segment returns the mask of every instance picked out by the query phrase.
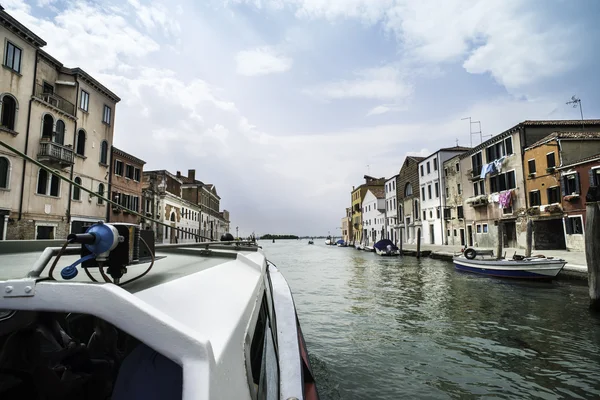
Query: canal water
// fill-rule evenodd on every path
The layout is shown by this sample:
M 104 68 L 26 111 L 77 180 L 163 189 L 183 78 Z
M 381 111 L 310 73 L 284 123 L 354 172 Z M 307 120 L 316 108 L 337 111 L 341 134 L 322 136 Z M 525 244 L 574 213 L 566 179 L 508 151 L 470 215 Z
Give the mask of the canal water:
M 410 398 L 436 399 L 493 397 L 498 398 L 583 399 L 600 398 L 600 319 L 588 312 L 587 286 L 558 280 L 554 283 L 514 282 L 457 272 L 449 262 L 409 257 L 387 258 L 349 248 L 326 247 L 321 239 L 309 246 L 306 240 L 290 241 L 261 242 L 267 256 L 284 274 L 292 289 L 322 399 L 387 399 Z

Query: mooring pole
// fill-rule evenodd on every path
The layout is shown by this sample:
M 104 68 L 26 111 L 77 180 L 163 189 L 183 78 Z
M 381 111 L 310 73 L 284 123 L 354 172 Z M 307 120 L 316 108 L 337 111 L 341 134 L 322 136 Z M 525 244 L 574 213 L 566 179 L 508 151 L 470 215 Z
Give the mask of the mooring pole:
M 399 240 L 398 244 L 399 250 L 400 255 L 403 255 L 403 240 L 402 229 L 399 229 Z
M 497 259 L 501 259 L 502 258 L 503 244 L 503 225 L 501 221 L 498 221 L 497 232 L 498 239 L 497 240 L 497 250 L 496 248 L 497 253 L 496 255 Z
M 531 257 L 532 250 L 533 230 L 533 221 L 529 218 L 527 222 L 526 239 L 526 247 L 525 256 L 527 257 Z
M 416 257 L 419 258 L 420 258 L 421 252 L 421 230 L 419 227 L 417 230 L 417 252 Z
M 585 235 L 585 249 L 588 272 L 588 279 L 590 302 L 590 309 L 600 312 L 600 220 L 600 186 L 590 187 L 586 199 L 586 212 Z

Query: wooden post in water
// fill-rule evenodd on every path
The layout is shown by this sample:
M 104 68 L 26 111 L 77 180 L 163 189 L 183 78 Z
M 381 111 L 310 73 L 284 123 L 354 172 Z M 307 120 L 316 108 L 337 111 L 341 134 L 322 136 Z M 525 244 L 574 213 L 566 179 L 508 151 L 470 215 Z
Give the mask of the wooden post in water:
M 417 230 L 417 252 L 416 257 L 419 258 L 420 258 L 421 252 L 421 230 L 419 227 Z
M 530 258 L 532 251 L 533 229 L 533 221 L 529 218 L 527 222 L 526 239 L 526 247 L 525 256 Z
M 399 238 L 398 243 L 399 251 L 400 255 L 403 255 L 403 240 L 402 229 L 399 229 L 399 233 L 398 238 Z
M 600 312 L 600 220 L 600 186 L 590 188 L 586 197 L 586 212 L 585 235 L 585 249 L 588 272 L 588 279 L 590 302 L 590 309 Z
M 498 260 L 499 259 L 502 258 L 503 244 L 503 225 L 501 221 L 498 221 L 497 230 L 497 236 L 498 236 L 496 252 L 497 252 L 496 256 Z

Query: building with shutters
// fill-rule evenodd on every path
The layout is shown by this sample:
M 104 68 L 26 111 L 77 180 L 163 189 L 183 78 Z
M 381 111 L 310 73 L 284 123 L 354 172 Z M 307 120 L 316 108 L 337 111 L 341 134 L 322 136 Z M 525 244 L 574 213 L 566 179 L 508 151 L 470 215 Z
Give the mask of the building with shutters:
M 457 245 L 466 246 L 466 226 L 464 218 L 464 204 L 462 182 L 462 176 L 460 166 L 460 156 L 456 156 L 443 163 L 443 172 L 444 176 L 443 183 L 444 202 L 443 215 L 445 235 L 445 245 Z
M 385 183 L 385 178 L 375 178 L 364 174 L 363 179 L 366 181 L 362 185 L 352 188 L 351 196 L 352 212 L 352 233 L 350 243 L 352 245 L 357 245 L 364 242 L 363 237 L 363 225 L 362 204 L 367 191 L 371 188 L 383 188 Z
M 363 232 L 362 236 L 364 245 L 371 247 L 380 240 L 385 239 L 385 220 L 386 216 L 385 211 L 385 195 L 384 188 L 377 186 L 368 188 L 362 203 L 363 228 Z
M 417 235 L 422 226 L 421 217 L 420 195 L 419 184 L 419 163 L 424 159 L 423 157 L 407 156 L 400 170 L 396 180 L 396 186 L 398 210 L 398 227 L 397 236 L 402 243 L 415 244 Z
M 142 212 L 142 181 L 144 161 L 113 146 L 111 147 L 109 187 L 111 200 L 119 204 L 121 206 L 111 205 L 108 207 L 107 222 L 119 222 L 137 224 L 141 222 L 141 218 L 128 212 L 131 210 L 140 213 Z
M 398 223 L 398 209 L 397 198 L 396 183 L 398 175 L 395 175 L 387 180 L 384 187 L 385 191 L 385 229 L 386 231 L 385 238 L 390 240 L 397 245 L 398 239 L 397 235 Z

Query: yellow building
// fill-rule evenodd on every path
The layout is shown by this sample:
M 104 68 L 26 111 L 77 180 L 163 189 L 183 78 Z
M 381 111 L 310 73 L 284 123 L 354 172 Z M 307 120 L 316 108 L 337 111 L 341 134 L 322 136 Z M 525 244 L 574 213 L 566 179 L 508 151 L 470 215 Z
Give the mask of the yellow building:
M 351 202 L 352 206 L 351 215 L 352 215 L 351 228 L 352 234 L 349 240 L 350 245 L 354 245 L 360 243 L 362 239 L 362 203 L 366 194 L 368 189 L 374 187 L 381 187 L 383 190 L 385 183 L 385 178 L 376 178 L 366 175 L 364 177 L 365 183 L 355 188 L 354 186 L 351 195 Z

